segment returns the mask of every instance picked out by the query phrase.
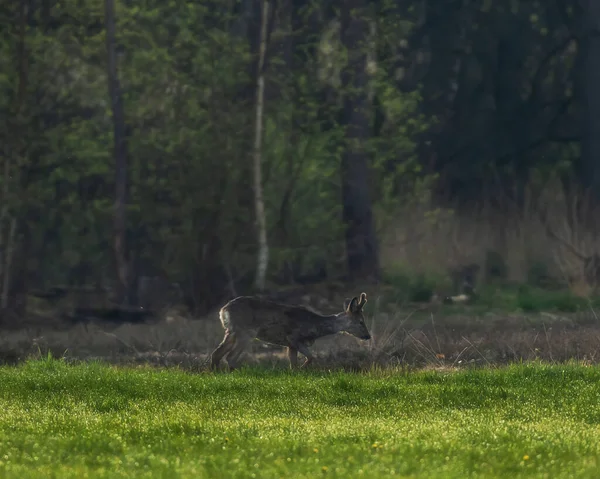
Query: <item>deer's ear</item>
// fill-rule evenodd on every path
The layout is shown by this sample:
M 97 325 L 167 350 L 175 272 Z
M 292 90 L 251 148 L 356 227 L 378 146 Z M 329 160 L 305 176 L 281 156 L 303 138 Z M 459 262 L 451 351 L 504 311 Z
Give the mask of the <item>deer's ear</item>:
M 354 297 L 351 301 L 347 309 L 348 312 L 354 313 L 358 312 L 360 310 L 359 303 L 359 299 L 356 297 Z
M 344 311 L 348 311 L 351 303 L 351 299 L 350 298 L 346 298 L 344 301 Z
M 358 305 L 359 309 L 363 310 L 361 309 L 363 308 L 367 301 L 367 297 L 366 293 L 362 292 L 360 296 L 360 300 Z

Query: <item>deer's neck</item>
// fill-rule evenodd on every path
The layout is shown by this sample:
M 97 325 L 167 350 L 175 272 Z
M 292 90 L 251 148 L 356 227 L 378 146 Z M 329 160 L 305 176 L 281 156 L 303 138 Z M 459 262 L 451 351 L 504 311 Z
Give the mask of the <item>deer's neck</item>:
M 342 325 L 339 320 L 338 315 L 328 315 L 322 317 L 322 319 L 319 323 L 319 333 L 324 336 L 327 335 L 335 334 L 342 331 Z

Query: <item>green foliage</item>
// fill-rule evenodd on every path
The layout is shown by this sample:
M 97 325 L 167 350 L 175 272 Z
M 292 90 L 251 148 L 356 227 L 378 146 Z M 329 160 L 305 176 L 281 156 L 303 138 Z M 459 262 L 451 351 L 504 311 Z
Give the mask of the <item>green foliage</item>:
M 555 289 L 559 288 L 559 281 L 551 277 L 547 262 L 543 261 L 535 261 L 528 267 L 527 278 L 528 284 L 542 288 Z
M 563 291 L 547 291 L 540 288 L 526 285 L 521 285 L 518 290 L 517 303 L 520 309 L 526 312 L 552 311 L 569 312 L 574 312 L 588 307 L 588 302 L 582 298 L 578 298 L 567 290 Z
M 492 283 L 483 285 L 477 290 L 478 294 L 473 307 L 478 312 L 490 311 L 503 312 L 559 312 L 568 313 L 587 310 L 590 306 L 589 300 L 575 296 L 568 289 L 558 290 L 549 290 L 538 286 L 523 284 L 517 285 Z
M 127 128 L 129 192 L 128 219 L 131 244 L 146 270 L 162 272 L 173 280 L 197 284 L 196 273 L 234 264 L 235 279 L 254 269 L 254 216 L 251 165 L 255 79 L 252 74 L 250 45 L 240 22 L 246 21 L 216 1 L 196 3 L 158 2 L 150 0 L 137 4 L 117 2 L 118 75 L 122 89 Z M 0 134 L 0 139 L 12 155 L 0 159 L 27 172 L 11 182 L 11 211 L 28 223 L 33 238 L 31 267 L 43 282 L 104 282 L 112 276 L 112 214 L 114 189 L 112 149 L 112 122 L 106 74 L 106 51 L 102 1 L 53 4 L 49 11 L 34 9 L 24 37 L 26 56 L 19 58 L 19 11 L 14 5 L 0 21 L 0 118 L 7 126 Z M 319 44 L 318 54 L 299 69 L 274 46 L 285 36 L 286 25 L 276 22 L 267 77 L 263 163 L 265 198 L 274 274 L 287 262 L 303 262 L 306 266 L 325 261 L 331 269 L 344 270 L 344 240 L 341 213 L 340 159 L 344 146 L 344 132 L 339 122 L 338 85 L 325 105 L 322 100 L 322 89 L 339 75 L 340 65 L 328 65 L 339 52 L 338 31 L 334 27 L 320 36 L 305 38 L 307 46 Z M 372 154 L 375 173 L 373 199 L 381 212 L 392 204 L 395 187 L 403 176 L 419 174 L 415 156 L 416 135 L 427 126 L 417 109 L 421 99 L 418 93 L 402 93 L 389 81 L 389 66 L 382 58 L 372 85 L 381 101 L 385 122 L 381 136 L 366 146 Z M 367 46 L 378 50 L 397 41 L 389 25 L 402 25 L 402 35 L 408 35 L 411 23 L 390 12 L 376 43 Z M 19 61 L 27 65 L 27 96 L 19 97 Z M 391 174 L 389 170 L 399 155 L 407 160 Z
M 419 90 L 403 94 L 390 83 L 390 72 L 386 70 L 385 64 L 380 67 L 374 81 L 376 94 L 379 98 L 384 119 L 379 136 L 370 139 L 367 146 L 373 157 L 374 189 L 378 193 L 373 202 L 379 221 L 384 223 L 391 219 L 400 206 L 412 201 L 425 201 L 428 189 L 423 185 L 429 186 L 436 175 L 423 176 L 422 167 L 416 154 L 416 142 L 418 137 L 432 125 L 419 111 L 421 96 Z
M 401 374 L 395 371 L 375 371 L 363 374 L 242 370 L 234 374 L 190 374 L 175 370 L 116 368 L 93 363 L 74 366 L 47 358 L 14 368 L 0 367 L 0 474 L 4 477 L 253 477 L 363 477 L 374 478 L 394 476 L 461 478 L 466 477 L 596 477 L 600 442 L 594 426 L 600 421 L 596 400 L 600 392 L 600 368 L 571 364 L 551 366 L 537 363 L 451 373 L 429 371 Z
M 505 261 L 501 254 L 495 251 L 490 250 L 486 252 L 485 263 L 485 275 L 487 280 L 505 280 L 508 275 L 508 268 Z
M 539 141 L 537 135 L 557 119 L 568 125 L 560 110 L 574 111 L 578 108 L 547 108 L 547 104 L 570 105 L 576 44 L 564 43 L 561 15 L 541 2 L 474 2 L 458 12 L 443 4 L 437 13 L 445 22 L 424 22 L 420 5 L 385 0 L 369 4 L 368 19 L 372 34 L 366 39 L 370 135 L 360 147 L 369 154 L 371 196 L 378 230 L 389 223 L 399 208 L 429 202 L 432 188 L 441 179 L 461 194 L 492 170 L 531 175 L 540 184 L 552 173 L 569 171 L 581 151 L 577 141 Z M 238 13 L 239 5 L 215 0 L 200 2 L 144 2 L 117 2 L 118 63 L 128 134 L 130 193 L 128 216 L 131 243 L 145 270 L 160 273 L 186 284 L 209 284 L 215 270 L 231 266 L 234 281 L 253 272 L 255 241 L 251 161 L 255 94 L 250 12 Z M 31 238 L 25 269 L 42 282 L 104 282 L 112 276 L 112 213 L 114 192 L 111 112 L 108 96 L 103 3 L 83 0 L 31 6 L 21 37 L 19 2 L 8 3 L 0 12 L 0 172 L 9 164 L 8 195 L 0 200 Z M 263 158 L 265 199 L 274 276 L 285 264 L 299 263 L 302 270 L 324 261 L 335 276 L 345 268 L 339 165 L 345 142 L 340 116 L 345 55 L 339 40 L 339 19 L 317 2 L 309 2 L 298 13 L 302 27 L 290 34 L 288 13 L 276 12 L 269 53 Z M 424 299 L 439 281 L 424 277 L 406 281 L 407 297 Z M 499 68 L 484 60 L 499 46 L 508 61 Z M 523 111 L 540 111 L 522 125 L 514 119 Z M 506 278 L 506 268 L 496 264 L 493 277 Z M 440 211 L 433 211 L 428 220 L 439 221 Z M 21 88 L 21 72 L 26 71 L 25 88 Z M 556 52 L 540 64 L 544 52 Z M 459 63 L 455 51 L 466 53 Z M 524 308 L 532 307 L 525 294 Z
M 341 190 L 339 174 L 340 156 L 341 151 L 336 147 L 340 142 L 342 134 L 341 127 L 322 132 L 317 123 L 306 136 L 294 139 L 281 130 L 281 123 L 292 122 L 294 112 L 283 109 L 278 112 L 274 121 L 269 118 L 265 126 L 265 142 L 267 149 L 264 159 L 266 164 L 265 181 L 265 192 L 272 246 L 275 247 L 272 266 L 276 272 L 283 262 L 305 263 L 308 268 L 321 261 L 326 261 L 337 266 L 331 258 L 341 258 L 343 254 L 343 231 L 341 217 Z M 279 181 L 271 181 L 274 177 Z
M 415 274 L 398 265 L 394 266 L 385 268 L 383 272 L 383 280 L 385 284 L 392 287 L 389 300 L 393 301 L 428 302 L 432 297 L 434 293 L 448 288 L 450 283 L 449 277 L 433 273 L 421 273 Z
M 418 274 L 414 279 L 409 285 L 409 300 L 417 302 L 426 302 L 430 300 L 434 292 L 435 285 L 433 281 L 432 281 L 423 274 Z

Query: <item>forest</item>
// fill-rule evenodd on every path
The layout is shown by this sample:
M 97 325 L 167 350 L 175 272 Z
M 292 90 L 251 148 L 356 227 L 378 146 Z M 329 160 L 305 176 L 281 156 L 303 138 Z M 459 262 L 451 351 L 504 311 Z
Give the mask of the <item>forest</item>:
M 531 282 L 549 288 L 566 286 L 582 295 L 590 295 L 600 274 L 595 216 L 600 198 L 600 3 L 589 0 L 524 1 L 520 0 L 207 0 L 188 2 L 181 0 L 6 0 L 0 4 L 0 301 L 3 322 L 19 322 L 36 298 L 51 297 L 71 288 L 95 288 L 109 291 L 113 304 L 137 307 L 165 295 L 178 298 L 193 314 L 204 314 L 234 296 L 329 281 L 375 285 L 399 277 L 439 278 L 442 285 L 475 263 L 481 281 Z

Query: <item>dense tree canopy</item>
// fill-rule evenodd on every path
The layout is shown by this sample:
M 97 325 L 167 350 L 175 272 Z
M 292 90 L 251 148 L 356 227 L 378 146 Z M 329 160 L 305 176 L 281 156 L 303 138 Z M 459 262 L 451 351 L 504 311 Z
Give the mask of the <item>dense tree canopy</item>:
M 379 270 L 377 235 L 397 206 L 429 191 L 437 205 L 468 208 L 491 199 L 496 208 L 522 204 L 526 186 L 557 174 L 566 184 L 600 192 L 600 11 L 594 1 L 452 0 L 447 1 L 271 0 L 268 14 L 262 153 L 262 179 L 270 253 L 267 280 L 279 284 L 331 276 L 377 278 Z M 251 290 L 256 272 L 256 241 L 252 157 L 262 0 L 155 1 L 114 0 L 114 39 L 107 39 L 108 8 L 90 0 L 7 0 L 0 7 L 0 289 L 3 293 L 2 308 L 20 308 L 28 289 L 57 284 L 115 284 L 121 262 L 126 262 L 133 286 L 141 276 L 162 276 L 180 284 L 190 306 L 201 311 L 229 295 Z M 124 234 L 127 251 L 115 254 L 115 235 Z M 115 212 L 127 219 L 120 233 Z

